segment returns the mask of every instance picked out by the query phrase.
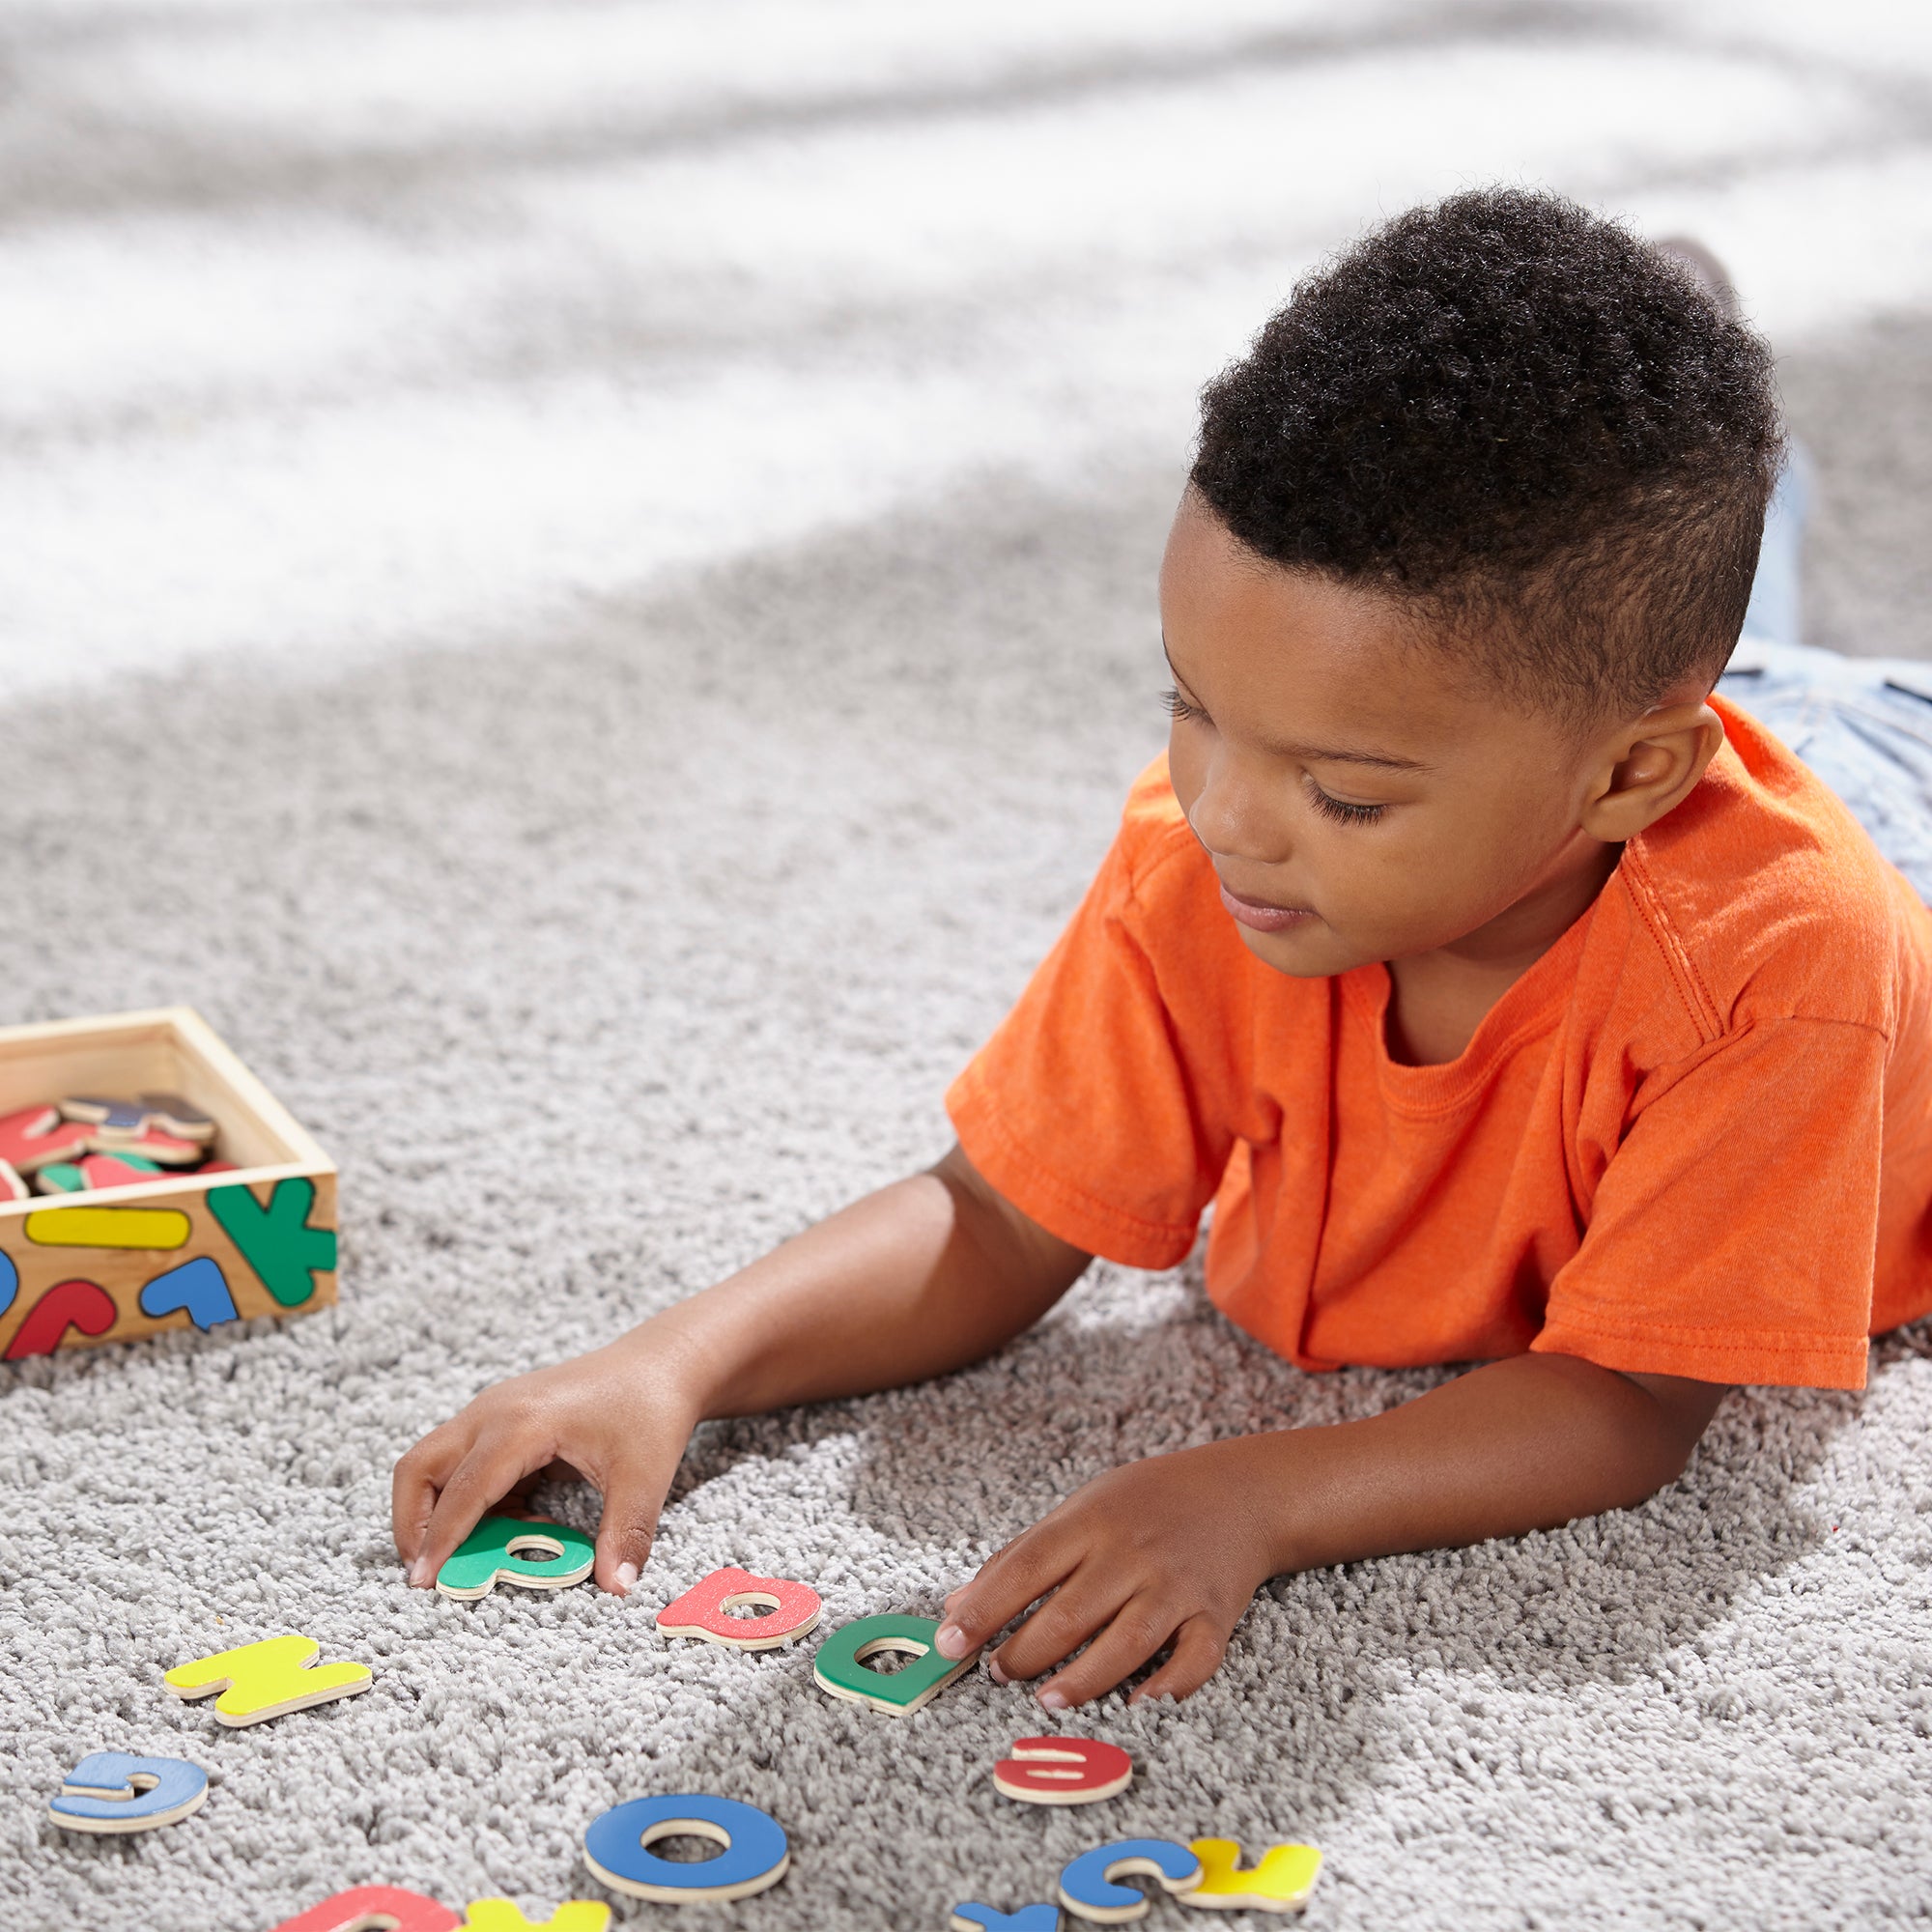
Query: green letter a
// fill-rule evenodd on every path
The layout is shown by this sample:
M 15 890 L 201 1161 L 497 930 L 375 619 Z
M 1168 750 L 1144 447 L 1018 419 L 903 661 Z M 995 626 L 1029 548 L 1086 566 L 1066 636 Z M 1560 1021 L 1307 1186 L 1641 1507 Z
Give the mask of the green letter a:
M 866 1703 L 895 1716 L 919 1709 L 972 1664 L 978 1652 L 957 1661 L 946 1659 L 932 1647 L 938 1626 L 934 1620 L 899 1615 L 875 1615 L 857 1620 L 834 1632 L 819 1648 L 814 1659 L 814 1680 L 834 1696 Z M 891 1674 L 866 1668 L 865 1658 L 882 1652 L 898 1652 L 913 1660 Z

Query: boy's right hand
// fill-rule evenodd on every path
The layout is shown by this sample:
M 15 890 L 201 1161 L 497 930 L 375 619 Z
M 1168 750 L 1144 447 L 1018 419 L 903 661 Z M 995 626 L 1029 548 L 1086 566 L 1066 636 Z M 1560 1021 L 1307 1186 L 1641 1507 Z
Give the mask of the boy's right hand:
M 652 1370 L 629 1336 L 610 1348 L 494 1385 L 401 1457 L 393 1475 L 392 1519 L 395 1542 L 412 1585 L 426 1588 L 481 1518 L 507 1498 L 519 1504 L 534 1479 L 556 1465 L 592 1483 L 603 1494 L 603 1513 L 596 1540 L 595 1579 L 603 1589 L 625 1595 L 647 1559 L 663 1502 L 699 1412 L 671 1376 Z
M 604 1350 L 492 1387 L 405 1455 L 394 1473 L 394 1536 L 412 1583 L 425 1588 L 482 1516 L 508 1499 L 518 1505 L 535 1477 L 559 1463 L 604 1492 L 594 1575 L 602 1588 L 625 1594 L 648 1557 L 660 1510 L 692 1431 L 706 1416 L 740 1415 L 903 1385 L 977 1361 L 1038 1319 L 1074 1281 L 1092 1257 L 1047 1232 L 996 1193 L 956 1147 L 931 1169 L 890 1184 L 807 1230 L 726 1280 L 656 1314 Z

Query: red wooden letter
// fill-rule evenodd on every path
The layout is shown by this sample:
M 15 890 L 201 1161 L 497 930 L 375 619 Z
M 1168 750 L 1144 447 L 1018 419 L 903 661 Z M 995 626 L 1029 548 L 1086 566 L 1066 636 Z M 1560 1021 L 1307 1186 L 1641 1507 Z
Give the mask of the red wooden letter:
M 420 1893 L 390 1886 L 362 1886 L 341 1891 L 276 1926 L 272 1932 L 456 1932 L 463 1924 L 463 1916 Z
M 43 1105 L 24 1109 L 0 1117 L 0 1158 L 20 1174 L 28 1174 L 45 1165 L 73 1159 L 88 1150 L 94 1130 L 87 1124 L 64 1122 L 57 1108 Z
M 817 1592 L 794 1580 L 754 1576 L 741 1569 L 729 1567 L 718 1570 L 660 1610 L 655 1622 L 668 1634 L 702 1635 L 716 1641 L 747 1647 L 769 1648 L 814 1626 L 823 1608 Z M 726 1608 L 734 1601 L 757 1603 L 767 1607 L 769 1613 L 753 1617 L 733 1617 Z
M 1010 1756 L 995 1764 L 994 1786 L 1007 1796 L 1033 1803 L 1072 1804 L 1094 1802 L 1125 1788 L 1132 1776 L 1132 1761 L 1126 1750 L 1100 1741 L 1067 1737 L 1045 1737 L 1017 1740 Z

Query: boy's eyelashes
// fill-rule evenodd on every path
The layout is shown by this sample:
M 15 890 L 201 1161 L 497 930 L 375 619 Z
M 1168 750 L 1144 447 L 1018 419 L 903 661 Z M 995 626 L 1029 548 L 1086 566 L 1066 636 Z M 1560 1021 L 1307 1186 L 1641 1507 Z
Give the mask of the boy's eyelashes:
M 1318 811 L 1337 823 L 1355 825 L 1371 824 L 1378 820 L 1387 809 L 1385 804 L 1358 804 L 1336 798 L 1323 790 L 1312 778 L 1307 778 L 1306 786 L 1310 800 Z M 1185 698 L 1178 688 L 1171 687 L 1162 693 L 1162 701 L 1171 718 L 1178 722 L 1206 719 L 1205 712 Z
M 1338 799 L 1327 793 L 1310 778 L 1306 783 L 1310 799 L 1320 812 L 1338 823 L 1360 825 L 1374 823 L 1387 810 L 1386 804 L 1357 804 Z

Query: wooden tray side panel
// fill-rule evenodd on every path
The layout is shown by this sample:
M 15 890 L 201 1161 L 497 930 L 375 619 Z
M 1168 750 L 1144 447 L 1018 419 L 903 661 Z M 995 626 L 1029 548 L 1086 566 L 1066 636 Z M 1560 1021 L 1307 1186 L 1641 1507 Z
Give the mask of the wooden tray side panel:
M 214 1117 L 220 1127 L 217 1154 L 242 1168 L 293 1164 L 315 1169 L 330 1165 L 319 1148 L 193 1009 L 184 1008 L 47 1026 L 0 1029 L 0 1115 L 87 1093 L 132 1096 L 144 1091 L 175 1091 Z
M 191 1327 L 206 1329 L 262 1315 L 285 1316 L 329 1305 L 336 1300 L 335 1239 L 336 1178 L 332 1168 L 311 1173 L 283 1170 L 265 1177 L 226 1176 L 199 1189 L 173 1188 L 151 1199 L 143 1189 L 122 1189 L 49 1200 L 0 1225 L 0 1359 L 17 1360 L 62 1349 L 123 1341 Z
M 85 1037 L 71 1043 L 0 1042 L 0 1114 L 59 1099 L 71 1094 L 100 1093 L 130 1095 L 143 1090 L 167 1090 L 181 1071 L 180 1058 L 171 1036 L 164 1028 L 156 1027 Z

